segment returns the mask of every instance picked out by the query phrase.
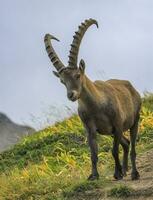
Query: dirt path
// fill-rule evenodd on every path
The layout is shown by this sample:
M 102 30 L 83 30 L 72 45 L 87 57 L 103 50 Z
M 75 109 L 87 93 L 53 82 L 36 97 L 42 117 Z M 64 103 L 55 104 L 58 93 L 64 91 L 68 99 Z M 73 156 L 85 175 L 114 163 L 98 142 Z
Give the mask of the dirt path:
M 135 191 L 129 199 L 149 200 L 153 200 L 153 149 L 151 149 L 143 154 L 138 156 L 137 163 L 138 169 L 141 177 L 140 180 L 136 181 L 131 181 L 130 176 L 130 174 L 128 174 L 128 175 L 122 182 L 129 187 L 132 187 Z
M 129 170 L 129 172 L 125 178 L 123 180 L 119 181 L 112 181 L 104 188 L 106 189 L 98 189 L 87 191 L 84 193 L 80 193 L 76 198 L 76 196 L 71 199 L 76 200 L 87 200 L 85 199 L 92 200 L 121 200 L 125 199 L 132 200 L 153 200 L 153 149 L 150 150 L 142 154 L 139 154 L 138 157 L 137 162 L 137 166 L 141 176 L 140 180 L 135 181 L 131 181 L 130 172 L 132 170 Z M 124 197 L 124 196 L 116 198 L 111 196 L 111 197 L 107 194 L 110 194 L 111 189 L 114 188 L 121 186 L 121 185 L 127 187 L 127 188 L 131 188 L 129 197 Z
M 118 199 L 124 199 L 137 200 L 135 199 L 142 200 L 153 200 L 153 149 L 150 150 L 142 154 L 140 154 L 138 155 L 137 164 L 138 170 L 140 174 L 141 177 L 140 180 L 136 181 L 131 181 L 130 176 L 130 169 L 129 171 L 126 178 L 125 178 L 121 181 L 118 182 L 114 185 L 124 185 L 130 188 L 134 189 L 134 190 L 130 195 L 128 198 L 119 198 Z M 109 199 L 108 200 L 112 199 L 105 196 L 104 200 L 105 199 Z M 103 199 L 102 197 L 101 199 Z M 113 182 L 112 183 L 113 185 Z M 116 198 L 113 199 L 116 199 Z

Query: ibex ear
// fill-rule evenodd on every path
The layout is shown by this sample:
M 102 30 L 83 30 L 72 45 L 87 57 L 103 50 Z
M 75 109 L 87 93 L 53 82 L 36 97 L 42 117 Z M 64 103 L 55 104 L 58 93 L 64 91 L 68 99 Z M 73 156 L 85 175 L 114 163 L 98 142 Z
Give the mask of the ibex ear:
M 53 74 L 57 77 L 59 78 L 59 73 L 55 71 L 53 71 Z
M 84 73 L 85 69 L 85 63 L 83 59 L 81 59 L 79 64 L 79 68 L 82 73 Z

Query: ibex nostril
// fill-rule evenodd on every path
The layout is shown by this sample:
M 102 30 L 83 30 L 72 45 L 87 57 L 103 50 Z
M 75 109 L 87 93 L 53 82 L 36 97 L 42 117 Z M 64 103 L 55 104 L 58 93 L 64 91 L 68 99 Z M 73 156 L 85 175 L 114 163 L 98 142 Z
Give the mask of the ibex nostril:
M 73 97 L 74 93 L 73 92 L 69 92 L 68 94 L 68 98 L 72 99 L 71 98 Z

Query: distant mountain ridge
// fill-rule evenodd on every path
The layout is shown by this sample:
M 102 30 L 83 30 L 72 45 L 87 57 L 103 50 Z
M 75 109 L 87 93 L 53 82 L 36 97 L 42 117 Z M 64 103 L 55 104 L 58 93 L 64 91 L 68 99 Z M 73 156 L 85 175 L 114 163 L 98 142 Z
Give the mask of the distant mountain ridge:
M 21 125 L 17 124 L 10 119 L 6 114 L 2 113 L 0 113 L 0 151 L 6 150 L 7 149 L 11 146 L 18 142 L 23 136 L 31 134 L 35 132 L 35 129 L 31 127 L 23 125 Z

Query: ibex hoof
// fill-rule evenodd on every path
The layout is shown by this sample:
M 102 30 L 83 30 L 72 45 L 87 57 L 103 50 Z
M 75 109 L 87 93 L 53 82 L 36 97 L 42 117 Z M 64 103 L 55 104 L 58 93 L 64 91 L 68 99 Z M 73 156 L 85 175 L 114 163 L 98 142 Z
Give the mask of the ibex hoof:
M 92 173 L 88 178 L 87 180 L 94 181 L 94 180 L 98 180 L 99 178 L 99 174 L 93 175 Z
M 122 180 L 123 178 L 123 173 L 119 171 L 114 174 L 114 178 L 117 180 Z
M 140 179 L 140 175 L 138 171 L 134 171 L 136 172 L 132 172 L 131 175 L 131 179 L 134 180 L 139 180 Z

